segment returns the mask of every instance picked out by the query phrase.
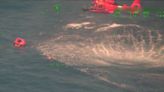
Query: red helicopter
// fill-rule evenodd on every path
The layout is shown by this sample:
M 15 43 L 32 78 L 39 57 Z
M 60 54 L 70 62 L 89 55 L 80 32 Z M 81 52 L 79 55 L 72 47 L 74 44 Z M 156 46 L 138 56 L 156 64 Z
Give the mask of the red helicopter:
M 141 10 L 142 6 L 141 8 L 140 0 L 134 0 L 132 4 L 129 6 L 127 4 L 123 4 L 122 6 L 115 3 L 115 0 L 92 0 L 92 4 L 94 4 L 90 7 L 89 11 L 99 13 L 106 13 L 113 14 L 116 10 L 120 9 L 118 10 L 129 11 L 133 14 L 136 13 L 137 13 Z

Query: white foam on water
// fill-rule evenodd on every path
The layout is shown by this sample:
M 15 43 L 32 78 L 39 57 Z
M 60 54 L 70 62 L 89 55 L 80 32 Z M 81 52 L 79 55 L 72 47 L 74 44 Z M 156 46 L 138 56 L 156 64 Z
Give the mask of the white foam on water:
M 96 32 L 105 31 L 109 31 L 111 29 L 119 27 L 136 27 L 141 28 L 141 26 L 134 24 L 121 24 L 114 23 L 110 24 L 106 24 L 106 26 L 98 28 L 97 30 L 96 28 Z
M 79 29 L 85 27 L 86 28 L 90 28 L 86 26 L 94 24 L 91 22 L 86 21 L 87 22 L 75 23 L 70 23 L 63 27 L 66 29 Z
M 117 87 L 121 88 L 130 89 L 134 89 L 133 87 L 127 84 L 122 83 L 118 83 L 110 80 L 109 78 L 104 77 L 105 73 L 104 74 L 103 71 L 92 70 L 89 66 L 100 67 L 110 67 L 113 63 L 117 63 L 130 65 L 134 65 L 138 63 L 146 63 L 150 66 L 164 66 L 164 62 L 161 61 L 164 60 L 164 56 L 162 53 L 164 49 L 163 43 L 160 42 L 164 39 L 161 38 L 164 37 L 157 32 L 155 32 L 156 36 L 157 37 L 154 37 L 152 31 L 147 29 L 145 29 L 139 25 L 133 24 L 119 24 L 115 23 L 113 24 L 109 24 L 97 25 L 96 23 L 88 22 L 82 22 L 80 23 L 69 23 L 63 28 L 67 31 L 63 31 L 61 35 L 60 33 L 49 39 L 40 43 L 36 46 L 37 50 L 41 52 L 43 56 L 47 56 L 47 57 L 58 61 L 70 66 L 76 66 L 76 68 L 82 72 L 84 72 L 108 83 Z M 86 27 L 89 26 L 94 30 L 87 31 L 91 33 L 83 33 L 88 30 L 84 27 Z M 69 31 L 73 31 L 70 29 L 78 29 L 73 33 L 69 33 Z M 132 31 L 133 29 L 126 30 L 126 28 L 133 28 L 138 31 Z M 103 74 L 104 75 L 96 75 L 102 72 Z M 82 30 L 77 30 L 79 29 L 84 29 Z M 91 73 L 93 72 L 97 72 L 95 73 Z M 112 34 L 115 33 L 116 31 L 116 34 Z M 137 35 L 135 34 L 138 33 Z

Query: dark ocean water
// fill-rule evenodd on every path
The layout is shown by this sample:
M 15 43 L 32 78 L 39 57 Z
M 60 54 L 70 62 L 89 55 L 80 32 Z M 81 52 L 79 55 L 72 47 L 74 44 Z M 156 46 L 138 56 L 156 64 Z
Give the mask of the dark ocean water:
M 49 60 L 44 56 L 36 49 L 37 44 L 44 42 L 51 38 L 56 34 L 62 31 L 62 27 L 71 22 L 87 21 L 87 20 L 96 22 L 98 24 L 107 23 L 111 23 L 116 22 L 121 24 L 132 23 L 138 24 L 150 29 L 155 30 L 160 30 L 161 33 L 163 33 L 163 28 L 164 18 L 160 18 L 154 14 L 147 18 L 139 17 L 134 18 L 130 18 L 126 15 L 122 15 L 125 17 L 113 17 L 112 15 L 98 14 L 91 13 L 82 11 L 82 8 L 89 6 L 89 0 L 51 0 L 0 0 L 0 92 L 164 92 L 164 87 L 163 89 L 164 81 L 164 67 L 149 67 L 147 68 L 141 65 L 135 66 L 129 66 L 118 64 L 114 66 L 99 70 L 109 70 L 110 73 L 107 73 L 107 76 L 114 82 L 107 83 L 93 76 L 89 76 L 93 73 L 86 74 L 88 73 L 81 72 L 75 67 L 68 66 L 63 64 L 59 62 L 50 62 L 56 60 Z M 13 47 L 12 43 L 16 37 L 21 37 L 27 39 L 27 47 L 19 49 Z M 161 7 L 164 3 L 163 1 L 149 1 L 147 0 L 142 3 L 147 7 Z M 57 14 L 52 8 L 55 3 L 61 4 L 61 9 Z M 126 83 L 135 87 L 130 89 L 124 87 L 120 87 L 116 85 L 120 83 Z M 85 17 L 90 17 L 90 16 L 95 18 L 88 19 Z M 128 67 L 135 67 L 133 68 L 126 68 Z M 137 74 L 141 73 L 141 75 Z M 147 73 L 147 75 L 143 75 Z

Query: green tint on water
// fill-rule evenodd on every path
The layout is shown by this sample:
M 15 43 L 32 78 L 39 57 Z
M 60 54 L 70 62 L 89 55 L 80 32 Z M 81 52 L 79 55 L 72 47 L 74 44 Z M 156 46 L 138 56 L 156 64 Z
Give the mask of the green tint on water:
M 64 64 L 60 63 L 56 61 L 52 62 L 48 65 L 49 67 L 58 68 L 65 68 L 67 66 Z

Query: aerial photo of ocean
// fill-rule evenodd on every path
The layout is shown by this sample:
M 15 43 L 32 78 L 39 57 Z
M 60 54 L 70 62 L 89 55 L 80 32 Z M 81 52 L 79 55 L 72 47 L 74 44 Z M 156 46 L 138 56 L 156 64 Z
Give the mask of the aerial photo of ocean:
M 0 0 L 0 92 L 164 92 L 164 7 L 163 9 L 164 1 L 160 0 L 141 0 L 141 4 L 143 9 L 141 13 L 135 16 L 125 12 L 114 14 L 96 13 L 85 10 L 87 8 L 91 6 L 91 0 Z M 16 47 L 13 43 L 18 36 L 26 41 L 26 45 L 22 47 Z M 129 5 L 134 1 L 132 0 L 116 0 L 117 4 L 121 5 L 125 3 Z

